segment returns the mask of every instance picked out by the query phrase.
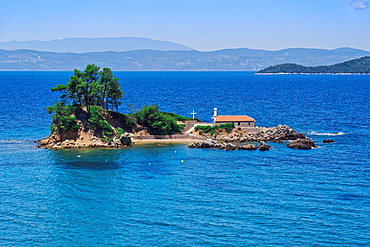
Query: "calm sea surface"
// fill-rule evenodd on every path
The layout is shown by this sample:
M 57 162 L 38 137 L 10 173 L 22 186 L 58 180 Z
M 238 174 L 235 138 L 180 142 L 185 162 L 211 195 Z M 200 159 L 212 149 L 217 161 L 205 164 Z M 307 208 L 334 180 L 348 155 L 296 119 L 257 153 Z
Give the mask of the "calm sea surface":
M 58 95 L 50 92 L 50 87 L 67 82 L 72 73 L 68 72 L 0 72 L 0 246 L 199 246 L 370 246 L 370 76 L 348 75 L 257 76 L 247 72 L 114 72 L 123 86 L 124 97 L 120 112 L 128 112 L 126 102 L 140 107 L 146 104 L 158 103 L 160 109 L 188 116 L 194 110 L 202 121 L 211 121 L 214 106 L 218 108 L 219 114 L 245 114 L 255 118 L 258 126 L 273 126 L 286 124 L 313 139 L 320 148 L 307 151 L 287 149 L 285 144 L 272 144 L 271 151 L 233 151 L 189 149 L 183 144 L 160 144 L 134 147 L 122 150 L 61 150 L 57 151 L 38 149 L 33 141 L 49 135 L 51 119 L 44 107 L 55 103 Z M 322 139 L 334 139 L 335 144 L 323 144 Z

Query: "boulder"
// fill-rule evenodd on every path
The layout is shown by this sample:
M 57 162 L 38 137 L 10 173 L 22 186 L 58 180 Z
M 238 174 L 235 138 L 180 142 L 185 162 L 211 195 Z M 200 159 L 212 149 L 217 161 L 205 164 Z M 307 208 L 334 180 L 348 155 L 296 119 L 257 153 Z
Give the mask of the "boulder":
M 188 144 L 188 147 L 191 148 L 200 148 L 201 144 L 197 142 L 196 143 L 192 143 Z
M 201 146 L 199 147 L 204 148 L 214 148 L 217 143 L 215 140 L 209 139 L 205 141 L 201 144 Z
M 316 147 L 315 143 L 311 140 L 308 138 L 304 138 L 306 139 L 298 139 L 291 142 L 287 144 L 288 149 L 289 148 L 296 149 L 301 149 L 308 150 L 312 148 Z
M 226 151 L 235 150 L 236 150 L 236 145 L 235 145 L 231 143 L 227 143 L 225 146 Z
M 45 145 L 49 144 L 49 140 L 50 139 L 46 138 L 40 141 L 40 145 L 44 146 Z
M 114 138 L 112 143 L 115 147 L 119 147 L 120 146 L 122 142 L 121 143 L 121 139 L 118 139 Z
M 122 134 L 120 138 L 120 140 L 121 144 L 125 146 L 126 144 L 126 146 L 131 145 L 132 141 L 131 143 L 131 138 L 129 133 L 125 132 L 127 133 Z
M 323 140 L 323 143 L 334 143 L 334 140 L 330 139 L 327 139 Z
M 244 145 L 240 148 L 243 150 L 257 150 L 257 146 L 252 144 L 246 144 L 248 145 Z
M 270 149 L 272 147 L 268 145 L 264 142 L 261 142 L 260 146 L 257 148 L 261 151 L 266 151 Z

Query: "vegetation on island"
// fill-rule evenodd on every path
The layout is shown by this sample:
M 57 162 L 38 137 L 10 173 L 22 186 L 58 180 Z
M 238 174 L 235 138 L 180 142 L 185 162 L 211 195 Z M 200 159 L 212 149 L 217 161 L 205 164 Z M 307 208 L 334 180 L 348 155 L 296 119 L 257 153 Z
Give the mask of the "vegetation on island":
M 206 133 L 210 133 L 212 135 L 219 133 L 224 130 L 228 133 L 231 133 L 234 128 L 235 128 L 234 123 L 225 123 L 227 124 L 223 124 L 212 126 L 203 126 L 199 125 L 195 127 L 195 131 L 199 131 L 200 134 Z
M 351 60 L 345 62 L 327 66 L 306 67 L 301 65 L 293 64 L 289 63 L 272 66 L 259 71 L 257 74 L 274 74 L 283 73 L 292 74 L 290 73 L 299 74 L 339 74 L 343 73 L 356 74 L 370 74 L 370 56 L 360 58 Z
M 93 130 L 95 135 L 99 136 L 101 140 L 111 142 L 114 137 L 118 138 L 127 131 L 140 127 L 147 129 L 148 133 L 155 134 L 173 134 L 181 132 L 184 128 L 184 124 L 178 124 L 178 121 L 184 121 L 192 119 L 172 113 L 161 112 L 157 104 L 148 106 L 146 105 L 138 111 L 136 106 L 128 104 L 131 112 L 127 114 L 122 114 L 118 112 L 118 107 L 121 103 L 123 96 L 122 88 L 117 78 L 113 76 L 111 69 L 105 67 L 101 72 L 99 67 L 93 64 L 89 64 L 84 71 L 74 70 L 74 75 L 72 75 L 66 85 L 60 84 L 50 89 L 54 92 L 61 92 L 60 99 L 56 101 L 55 105 L 47 107 L 47 111 L 52 117 L 51 132 L 59 134 L 68 131 L 77 131 L 83 127 L 89 129 Z
M 130 113 L 126 115 L 126 125 L 129 129 L 135 126 L 135 125 L 139 125 L 147 128 L 150 132 L 164 135 L 171 134 L 179 133 L 184 129 L 185 125 L 176 123 L 178 121 L 182 121 L 191 119 L 176 114 L 163 112 L 159 111 L 159 108 L 157 104 L 153 105 L 148 105 L 150 106 L 145 105 L 141 110 L 134 113 Z

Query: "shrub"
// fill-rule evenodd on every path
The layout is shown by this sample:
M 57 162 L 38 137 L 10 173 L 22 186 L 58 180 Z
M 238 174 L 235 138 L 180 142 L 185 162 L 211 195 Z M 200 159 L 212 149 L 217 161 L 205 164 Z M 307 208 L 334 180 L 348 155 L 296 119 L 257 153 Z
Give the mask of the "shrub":
M 135 115 L 134 115 L 130 113 L 131 114 L 127 114 L 126 116 L 125 125 L 127 128 L 131 128 L 137 124 L 137 121 Z
M 203 130 L 201 131 L 207 133 L 211 131 L 212 127 L 213 126 L 197 126 L 195 127 L 195 131 Z
M 122 128 L 118 127 L 119 128 L 116 128 L 117 136 L 118 140 L 121 136 L 121 135 L 125 133 L 125 132 Z
M 61 102 L 57 101 L 55 105 L 47 107 L 47 109 L 48 113 L 52 115 L 53 120 L 52 124 L 51 129 L 52 132 L 56 132 L 62 130 L 74 130 L 79 129 L 79 125 L 77 123 L 76 118 L 74 114 L 76 110 L 76 107 L 69 104 L 64 106 Z
M 113 130 L 109 124 L 105 121 L 101 115 L 101 108 L 97 106 L 91 106 L 91 115 L 89 119 L 88 120 L 95 129 L 102 129 L 104 134 L 109 136 L 112 135 L 113 131 Z
M 159 111 L 159 107 L 157 105 L 153 105 L 145 106 L 138 112 L 133 115 L 136 119 L 137 123 L 138 123 L 153 130 L 159 134 L 172 134 L 180 132 L 184 129 L 185 125 L 181 125 L 177 124 L 177 120 L 176 119 L 175 114 L 170 114 Z
M 212 127 L 213 126 L 196 126 L 195 129 L 197 131 L 202 131 L 202 133 L 211 133 L 209 134 L 213 135 L 217 129 L 217 133 L 218 133 L 223 130 L 225 130 L 229 133 L 231 132 L 234 127 L 234 124 L 232 123 L 228 123 L 226 124 L 216 125 Z

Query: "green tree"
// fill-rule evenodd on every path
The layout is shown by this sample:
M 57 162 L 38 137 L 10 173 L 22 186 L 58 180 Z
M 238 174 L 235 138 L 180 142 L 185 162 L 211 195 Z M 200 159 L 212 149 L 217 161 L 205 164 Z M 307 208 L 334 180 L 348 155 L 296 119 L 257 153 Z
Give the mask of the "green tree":
M 184 126 L 177 124 L 176 118 L 170 114 L 164 112 L 160 112 L 157 104 L 153 105 L 148 105 L 150 106 L 145 105 L 140 111 L 134 114 L 136 118 L 138 123 L 144 126 L 148 127 L 153 130 L 159 134 L 172 134 L 180 132 L 183 130 Z
M 53 106 L 48 106 L 47 109 L 48 113 L 52 115 L 53 120 L 51 128 L 52 133 L 53 132 L 58 131 L 59 133 L 63 130 L 74 130 L 79 128 L 78 124 L 77 123 L 75 115 L 74 117 L 74 112 L 76 111 L 75 107 L 69 104 L 68 105 L 64 105 L 59 101 L 57 100 L 56 104 Z
M 88 113 L 90 114 L 90 109 L 91 105 L 96 105 L 98 102 L 98 96 L 100 92 L 101 87 L 98 83 L 99 75 L 99 69 L 101 68 L 93 64 L 88 64 L 82 75 L 82 81 L 81 86 L 85 105 L 87 108 Z
M 77 124 L 75 121 L 75 116 L 77 112 L 81 111 L 82 107 L 86 107 L 89 116 L 89 120 L 95 128 L 103 128 L 107 134 L 112 132 L 107 123 L 101 119 L 101 111 L 96 109 L 100 108 L 108 109 L 108 103 L 112 105 L 112 111 L 115 107 L 118 113 L 118 106 L 123 95 L 121 90 L 121 86 L 118 82 L 118 78 L 113 76 L 110 68 L 103 68 L 103 71 L 99 72 L 100 67 L 93 64 L 88 64 L 84 71 L 74 70 L 74 74 L 70 78 L 66 85 L 61 84 L 51 88 L 52 92 L 58 92 L 62 93 L 58 102 L 53 106 L 49 106 L 48 109 L 49 114 L 53 114 L 53 126 L 56 126 L 56 130 L 67 129 L 75 129 Z M 94 107 L 93 113 L 91 111 L 91 107 Z
M 112 107 L 112 109 L 113 111 L 115 106 L 117 113 L 118 111 L 118 105 L 120 104 L 120 100 L 121 100 L 123 96 L 123 92 L 121 90 L 121 86 L 118 82 L 118 78 L 114 77 L 108 82 L 107 99 L 107 103 L 110 103 Z M 108 110 L 108 107 L 107 108 Z
M 62 92 L 61 99 L 63 104 L 64 102 L 71 101 L 73 105 L 86 106 L 86 107 L 90 115 L 90 107 L 94 105 L 100 106 L 105 109 L 108 109 L 109 103 L 112 107 L 112 111 L 115 107 L 118 113 L 118 106 L 123 96 L 121 86 L 118 82 L 118 78 L 114 77 L 110 68 L 103 68 L 103 71 L 99 72 L 100 67 L 93 64 L 89 64 L 84 71 L 74 70 L 74 75 L 70 77 L 70 79 L 66 85 L 61 84 L 50 89 L 53 91 Z

